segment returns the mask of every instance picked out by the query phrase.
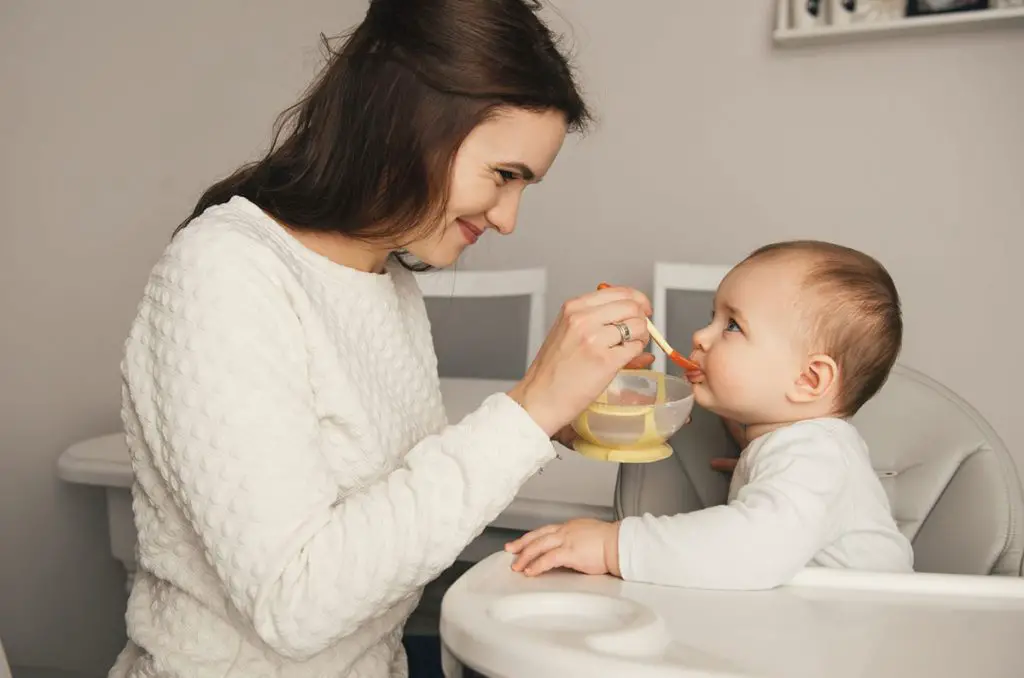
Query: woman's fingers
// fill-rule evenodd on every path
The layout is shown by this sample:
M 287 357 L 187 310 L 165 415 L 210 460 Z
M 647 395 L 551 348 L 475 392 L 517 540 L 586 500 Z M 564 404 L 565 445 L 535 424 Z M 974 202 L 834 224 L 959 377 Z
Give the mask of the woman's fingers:
M 598 329 L 594 336 L 594 341 L 598 346 L 609 347 L 615 346 L 623 342 L 623 334 L 616 324 L 605 324 Z M 628 329 L 629 341 L 640 341 L 644 345 L 648 344 L 649 338 L 645 322 L 635 318 L 623 320 L 622 322 Z
M 621 369 L 640 356 L 643 352 L 646 344 L 639 341 L 631 341 L 624 344 L 613 347 L 608 351 L 609 361 L 616 369 Z
M 650 305 L 643 294 L 627 288 L 612 288 L 580 297 L 565 304 L 559 317 L 523 379 L 508 392 L 549 436 L 553 436 L 597 398 L 613 379 L 615 372 L 631 364 L 642 354 L 649 339 L 645 314 Z M 622 323 L 629 331 L 623 332 L 613 323 Z M 643 366 L 645 358 L 636 363 Z
M 579 320 L 587 320 L 586 325 L 591 326 L 609 325 L 613 323 L 625 321 L 636 323 L 636 327 L 631 329 L 646 334 L 646 317 L 641 306 L 633 300 L 619 300 L 608 303 L 590 307 L 580 311 L 575 311 L 570 317 Z
M 649 315 L 653 312 L 651 304 L 647 296 L 637 290 L 626 287 L 607 287 L 596 291 L 583 295 L 566 303 L 564 310 L 569 311 L 578 311 L 619 301 L 630 301 L 637 304 L 643 315 Z
M 561 444 L 566 447 L 572 447 L 574 442 L 579 437 L 575 430 L 570 424 L 561 429 L 553 436 L 553 440 Z
M 654 361 L 654 355 L 650 353 L 641 353 L 641 354 L 629 362 L 625 367 L 628 369 L 645 369 L 650 367 Z

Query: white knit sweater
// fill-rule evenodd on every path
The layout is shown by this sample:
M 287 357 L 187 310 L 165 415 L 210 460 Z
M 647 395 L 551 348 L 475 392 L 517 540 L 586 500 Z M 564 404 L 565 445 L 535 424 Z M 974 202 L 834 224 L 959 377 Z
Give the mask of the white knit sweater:
M 518 487 L 555 454 L 547 436 L 511 398 L 497 393 L 460 423 L 446 425 L 428 321 L 415 279 L 398 266 L 376 275 L 339 266 L 303 247 L 252 203 L 238 197 L 205 213 L 174 239 L 152 272 L 126 346 L 122 413 L 135 472 L 133 491 L 140 569 L 126 610 L 129 642 L 111 673 L 112 677 L 403 676 L 406 670 L 400 631 L 426 583 L 441 572 L 512 500 Z

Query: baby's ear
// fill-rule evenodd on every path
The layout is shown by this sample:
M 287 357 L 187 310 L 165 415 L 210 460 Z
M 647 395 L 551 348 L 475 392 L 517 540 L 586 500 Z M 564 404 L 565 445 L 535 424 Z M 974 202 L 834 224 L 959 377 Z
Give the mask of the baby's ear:
M 837 363 L 829 356 L 822 353 L 810 356 L 794 386 L 792 398 L 794 402 L 808 403 L 816 401 L 828 395 L 834 388 L 839 376 Z

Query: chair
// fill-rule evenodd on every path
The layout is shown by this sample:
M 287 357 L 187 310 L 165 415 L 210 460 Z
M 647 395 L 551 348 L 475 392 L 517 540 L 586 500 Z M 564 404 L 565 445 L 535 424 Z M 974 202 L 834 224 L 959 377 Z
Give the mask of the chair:
M 887 492 L 898 526 L 914 545 L 916 571 L 956 574 L 983 574 L 1024 576 L 1024 498 L 1020 478 L 1008 449 L 986 420 L 963 399 L 930 377 L 899 363 L 880 392 L 851 419 L 871 449 L 873 464 Z M 644 465 L 621 465 L 617 479 L 615 509 L 619 517 L 644 514 L 667 515 L 691 511 L 726 502 L 728 478 L 710 469 L 711 458 L 737 456 L 739 451 L 716 417 L 698 408 L 690 425 L 682 429 L 671 441 L 676 454 L 662 461 Z M 669 328 L 667 294 L 683 281 L 694 281 L 698 291 L 706 290 L 709 279 L 692 275 L 693 267 L 661 263 L 656 270 L 655 316 Z
M 439 270 L 419 274 L 415 277 L 427 302 L 442 373 L 448 361 L 454 365 L 451 369 L 469 370 L 468 374 L 442 374 L 452 376 L 520 378 L 537 354 L 544 340 L 546 327 L 544 321 L 547 277 L 545 269 L 521 269 L 502 271 L 471 271 Z M 477 328 L 490 328 L 511 318 L 526 325 L 526 344 L 522 354 L 511 346 L 516 337 L 492 333 L 484 343 L 480 341 L 481 331 L 463 333 L 466 324 L 457 322 L 470 317 Z M 456 300 L 464 304 L 479 307 L 456 319 L 446 301 Z M 508 303 L 523 297 L 529 298 L 527 312 L 518 314 L 515 306 Z M 483 368 L 492 369 L 497 364 L 499 369 L 503 366 L 506 374 L 481 373 Z M 524 355 L 524 361 L 510 365 L 508 355 Z M 450 332 L 450 325 L 459 328 L 457 333 Z
M 668 312 L 668 295 L 670 291 L 678 291 L 698 293 L 711 293 L 700 295 L 707 298 L 707 305 L 710 312 L 710 298 L 730 269 L 728 266 L 664 263 L 656 263 L 654 272 L 653 323 L 667 333 L 666 338 L 674 334 L 669 331 L 673 327 Z M 676 333 L 674 340 L 669 337 L 669 342 L 678 350 L 685 355 L 690 345 L 692 332 L 705 324 L 708 319 L 707 315 L 697 316 L 698 326 L 690 328 L 690 334 Z M 660 351 L 655 351 L 654 370 L 666 371 L 666 355 Z
M 3 647 L 2 642 L 0 642 L 0 678 L 11 678 L 11 672 L 6 657 Z

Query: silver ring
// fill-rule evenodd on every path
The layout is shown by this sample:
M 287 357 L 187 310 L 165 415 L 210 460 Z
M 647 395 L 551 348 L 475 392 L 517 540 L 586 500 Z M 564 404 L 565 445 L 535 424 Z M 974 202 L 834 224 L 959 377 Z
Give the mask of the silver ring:
M 622 345 L 631 340 L 632 338 L 631 330 L 627 324 L 622 322 L 612 323 L 618 330 L 620 334 L 620 342 L 616 345 Z

